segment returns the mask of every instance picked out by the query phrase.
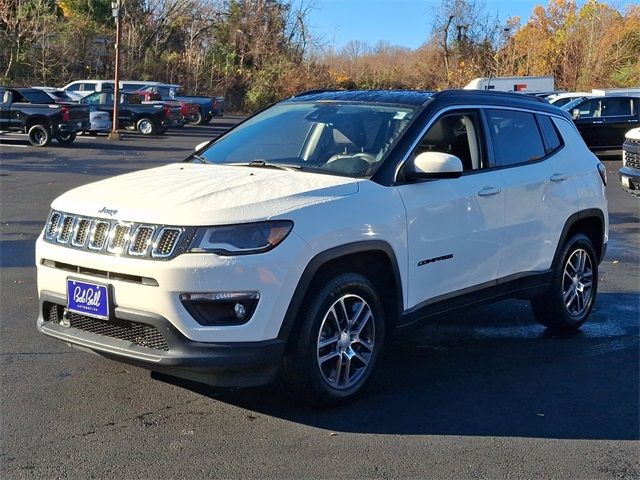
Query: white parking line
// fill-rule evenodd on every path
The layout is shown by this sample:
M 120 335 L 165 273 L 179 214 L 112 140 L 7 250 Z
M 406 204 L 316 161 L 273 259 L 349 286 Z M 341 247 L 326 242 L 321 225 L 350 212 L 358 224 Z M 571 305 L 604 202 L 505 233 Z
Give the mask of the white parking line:
M 28 148 L 28 146 L 26 145 L 18 145 L 3 143 L 1 143 L 0 146 L 0 148 L 7 146 L 5 147 L 23 148 Z

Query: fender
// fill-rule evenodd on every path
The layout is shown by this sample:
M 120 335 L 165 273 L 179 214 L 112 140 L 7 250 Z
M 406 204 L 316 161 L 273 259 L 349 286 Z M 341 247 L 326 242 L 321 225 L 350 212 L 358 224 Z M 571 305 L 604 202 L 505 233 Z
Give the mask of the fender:
M 594 208 L 590 208 L 575 213 L 570 216 L 565 223 L 558 242 L 551 267 L 552 268 L 556 265 L 559 260 L 559 256 L 568 236 L 570 230 L 577 222 L 590 218 L 597 218 L 600 222 L 602 229 L 602 239 L 601 237 L 602 247 L 599 253 L 599 264 L 603 259 L 606 251 L 605 234 L 605 223 L 604 214 L 601 209 Z
M 308 290 L 315 276 L 322 266 L 333 260 L 349 255 L 357 253 L 376 252 L 382 252 L 387 256 L 391 264 L 393 273 L 393 280 L 395 287 L 396 295 L 398 295 L 400 308 L 402 308 L 402 284 L 395 253 L 392 248 L 387 242 L 380 240 L 371 240 L 367 241 L 361 241 L 338 246 L 322 252 L 313 257 L 305 269 L 300 279 L 290 302 L 277 338 L 286 342 L 294 326 L 297 314 Z M 399 310 L 396 317 L 399 318 Z

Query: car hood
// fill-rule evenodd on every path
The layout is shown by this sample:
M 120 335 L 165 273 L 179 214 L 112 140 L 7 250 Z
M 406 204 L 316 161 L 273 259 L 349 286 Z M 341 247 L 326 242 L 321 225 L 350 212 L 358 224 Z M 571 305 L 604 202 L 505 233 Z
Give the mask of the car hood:
M 119 176 L 82 186 L 69 191 L 57 198 L 52 204 L 53 209 L 69 213 L 127 221 L 189 226 L 235 223 L 264 220 L 304 206 L 329 201 L 358 192 L 358 181 L 351 178 L 303 172 L 248 167 L 178 163 Z
M 625 136 L 627 139 L 640 140 L 640 128 L 635 128 L 628 131 L 627 131 Z

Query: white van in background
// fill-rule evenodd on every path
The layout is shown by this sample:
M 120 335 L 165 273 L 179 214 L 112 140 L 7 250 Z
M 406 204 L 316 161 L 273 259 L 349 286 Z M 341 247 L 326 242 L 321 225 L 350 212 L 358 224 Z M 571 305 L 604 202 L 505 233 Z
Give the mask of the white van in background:
M 555 89 L 554 76 L 515 76 L 513 77 L 482 77 L 474 79 L 463 88 L 469 90 L 488 90 L 532 93 L 541 92 L 553 92 Z

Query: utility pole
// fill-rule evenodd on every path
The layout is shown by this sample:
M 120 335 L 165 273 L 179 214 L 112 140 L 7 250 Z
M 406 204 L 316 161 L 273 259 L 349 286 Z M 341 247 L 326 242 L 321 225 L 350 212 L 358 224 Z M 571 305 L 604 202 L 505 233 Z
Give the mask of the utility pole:
M 112 129 L 108 137 L 109 140 L 120 140 L 120 135 L 118 131 L 119 103 L 119 80 L 120 74 L 119 70 L 120 64 L 120 50 L 121 36 L 120 13 L 121 0 L 118 0 L 111 2 L 112 15 L 115 19 L 116 29 L 115 58 L 114 89 L 114 97 L 113 116 Z

